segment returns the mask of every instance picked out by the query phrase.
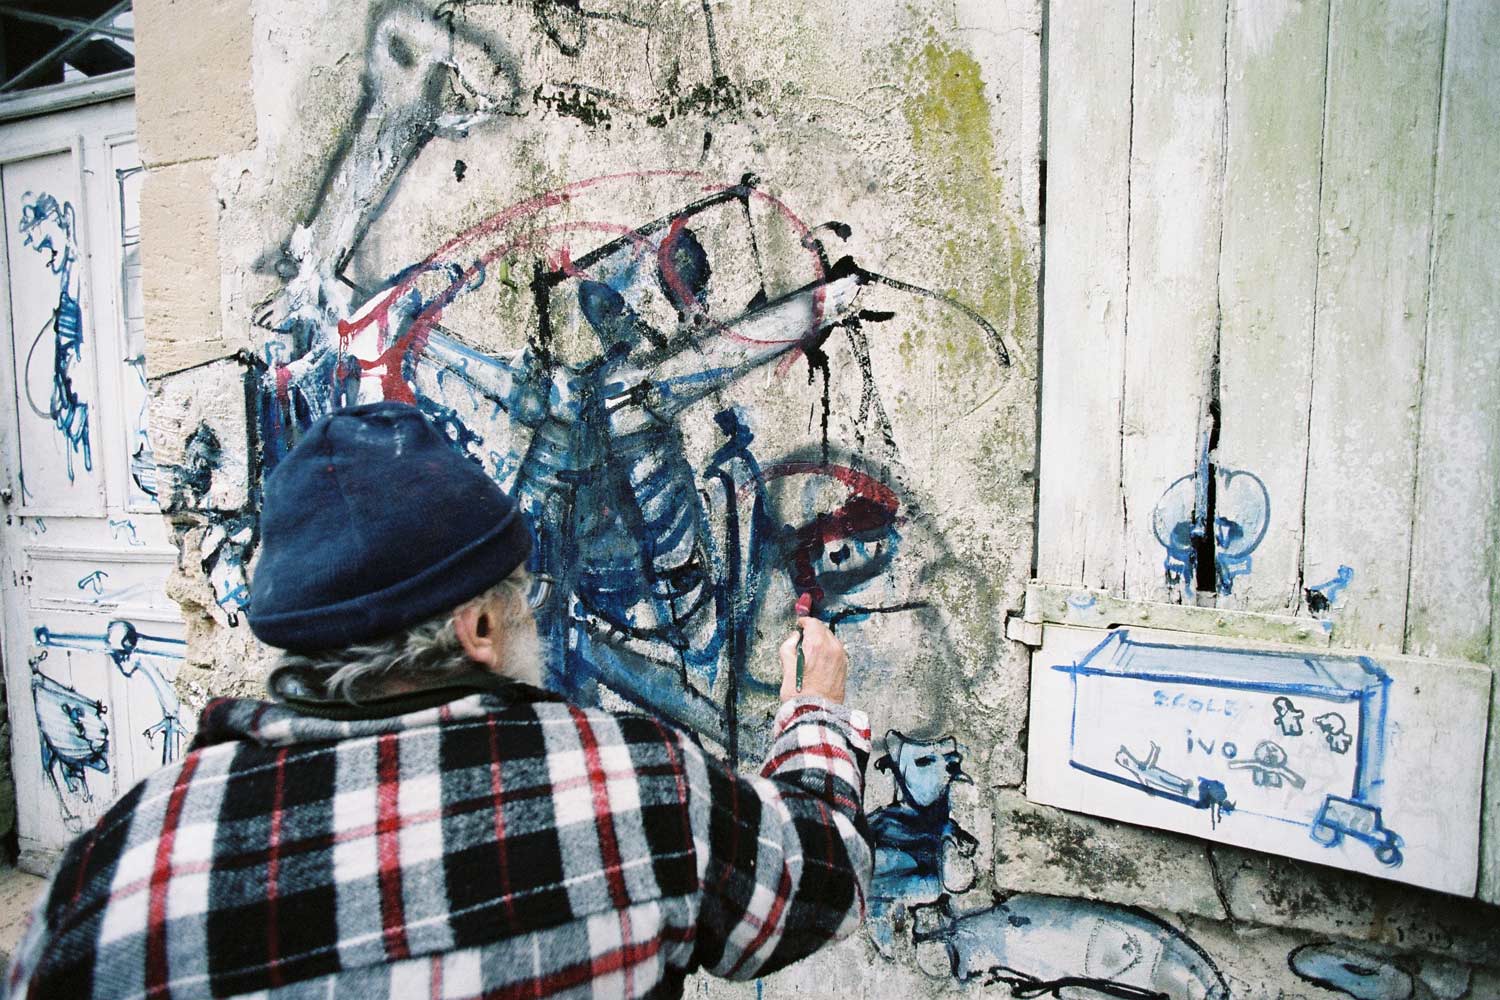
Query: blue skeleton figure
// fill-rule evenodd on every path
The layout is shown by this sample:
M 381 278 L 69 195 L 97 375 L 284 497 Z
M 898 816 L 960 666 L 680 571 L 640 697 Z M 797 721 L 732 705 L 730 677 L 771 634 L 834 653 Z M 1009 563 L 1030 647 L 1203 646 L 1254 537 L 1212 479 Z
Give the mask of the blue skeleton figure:
M 19 228 L 24 244 L 45 257 L 48 270 L 58 276 L 59 288 L 57 304 L 48 322 L 38 333 L 28 353 L 26 368 L 28 404 L 38 416 L 51 420 L 67 442 L 66 453 L 67 471 L 70 482 L 75 479 L 74 452 L 80 453 L 85 470 L 93 470 L 89 433 L 89 405 L 80 399 L 72 381 L 72 369 L 82 361 L 83 332 L 78 280 L 73 271 L 78 255 L 76 220 L 73 206 L 46 193 L 34 194 L 27 192 L 24 196 Z M 50 398 L 46 410 L 39 407 L 30 395 L 30 364 L 49 327 L 53 334 L 53 359 Z

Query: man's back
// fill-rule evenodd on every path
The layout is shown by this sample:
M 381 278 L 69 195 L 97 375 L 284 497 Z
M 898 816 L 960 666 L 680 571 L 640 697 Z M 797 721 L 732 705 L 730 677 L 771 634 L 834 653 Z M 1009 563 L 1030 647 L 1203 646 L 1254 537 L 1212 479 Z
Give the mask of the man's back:
M 859 926 L 872 864 L 860 803 L 869 731 L 861 715 L 820 699 L 799 698 L 782 705 L 764 778 L 738 778 L 677 732 L 648 717 L 582 710 L 529 687 L 511 685 L 398 715 L 336 722 L 261 702 L 221 700 L 206 709 L 192 753 L 130 791 L 65 857 L 18 953 L 8 986 L 18 995 L 87 997 L 310 996 L 676 996 L 686 975 L 699 967 L 731 978 L 751 978 L 784 966 Z

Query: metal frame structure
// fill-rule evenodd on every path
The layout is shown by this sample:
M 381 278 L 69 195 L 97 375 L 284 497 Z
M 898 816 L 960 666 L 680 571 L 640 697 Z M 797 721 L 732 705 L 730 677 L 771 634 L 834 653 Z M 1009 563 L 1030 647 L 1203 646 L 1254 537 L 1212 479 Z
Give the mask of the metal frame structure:
M 135 40 L 131 30 L 115 27 L 110 24 L 122 14 L 131 9 L 132 0 L 120 0 L 92 21 L 43 13 L 20 7 L 14 2 L 0 3 L 0 17 L 41 24 L 64 29 L 69 32 L 63 40 L 0 84 L 0 95 L 12 93 L 55 61 L 63 58 L 98 35 L 129 41 Z

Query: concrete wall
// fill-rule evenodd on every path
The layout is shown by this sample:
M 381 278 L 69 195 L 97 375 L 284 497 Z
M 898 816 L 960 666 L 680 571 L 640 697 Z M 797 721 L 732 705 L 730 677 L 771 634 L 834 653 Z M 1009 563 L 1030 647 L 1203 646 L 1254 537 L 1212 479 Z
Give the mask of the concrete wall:
M 541 531 L 544 569 L 564 582 L 544 617 L 551 684 L 607 705 L 648 704 L 744 762 L 756 757 L 772 703 L 773 653 L 798 592 L 816 592 L 857 663 L 850 692 L 885 737 L 867 799 L 883 850 L 866 934 L 754 988 L 698 982 L 705 993 L 892 997 L 1009 989 L 1015 995 L 1114 989 L 1114 995 L 1480 997 L 1500 992 L 1494 910 L 1470 902 L 1033 805 L 1022 795 L 1030 650 L 1003 633 L 1034 569 L 1043 10 L 1037 3 L 638 3 L 581 7 L 561 2 L 332 3 L 325 0 L 140 0 L 139 136 L 148 173 L 142 212 L 155 445 L 183 558 L 173 591 L 189 620 L 190 654 L 179 683 L 186 699 L 258 689 L 263 661 L 243 622 L 260 480 L 314 416 L 354 399 L 413 399 L 528 507 Z M 606 416 L 596 404 L 618 380 L 641 387 Z

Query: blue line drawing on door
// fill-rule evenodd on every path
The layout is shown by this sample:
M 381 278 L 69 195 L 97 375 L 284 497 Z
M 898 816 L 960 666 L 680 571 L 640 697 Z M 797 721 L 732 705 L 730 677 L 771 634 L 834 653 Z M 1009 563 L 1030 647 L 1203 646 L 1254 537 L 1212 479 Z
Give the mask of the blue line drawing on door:
M 179 757 L 189 733 L 179 717 L 180 703 L 172 684 L 156 661 L 180 661 L 185 657 L 186 640 L 141 633 L 131 621 L 116 619 L 109 622 L 104 633 L 56 633 L 43 625 L 34 630 L 34 642 L 45 649 L 64 649 L 104 653 L 123 677 L 131 679 L 138 675 L 146 680 L 162 714 L 160 719 L 142 731 L 151 746 L 157 746 L 157 737 L 161 739 L 161 764 L 168 764 Z M 107 765 L 98 769 L 108 771 Z
M 89 803 L 93 798 L 87 782 L 87 771 L 109 773 L 109 728 L 105 720 L 107 707 L 101 702 L 83 695 L 74 688 L 42 672 L 39 665 L 49 656 L 45 649 L 30 660 L 32 699 L 37 722 L 41 769 L 56 794 L 65 827 L 74 832 L 82 831 L 82 820 L 69 801 L 72 796 Z
M 37 334 L 27 354 L 22 380 L 28 405 L 38 416 L 50 419 L 66 440 L 67 475 L 70 482 L 75 480 L 74 454 L 80 453 L 85 470 L 93 470 L 89 428 L 89 405 L 80 398 L 72 381 L 73 369 L 82 366 L 83 330 L 78 284 L 72 269 L 78 257 L 76 213 L 72 204 L 45 193 L 24 193 L 19 229 L 24 245 L 45 256 L 47 269 L 59 277 L 58 302 L 49 320 Z M 30 365 L 49 328 L 53 333 L 51 394 L 45 411 L 31 398 Z
M 1071 768 L 1166 802 L 1212 811 L 1216 824 L 1223 815 L 1259 816 L 1306 828 L 1313 841 L 1333 849 L 1348 838 L 1369 846 L 1380 863 L 1392 867 L 1402 864 L 1402 838 L 1383 824 L 1381 799 L 1388 727 L 1389 674 L 1369 657 L 1145 642 L 1132 637 L 1128 629 L 1116 629 L 1077 662 L 1051 665 L 1071 679 L 1072 707 L 1068 745 Z M 1302 711 L 1317 711 L 1316 726 L 1305 732 L 1286 724 L 1292 698 Z

